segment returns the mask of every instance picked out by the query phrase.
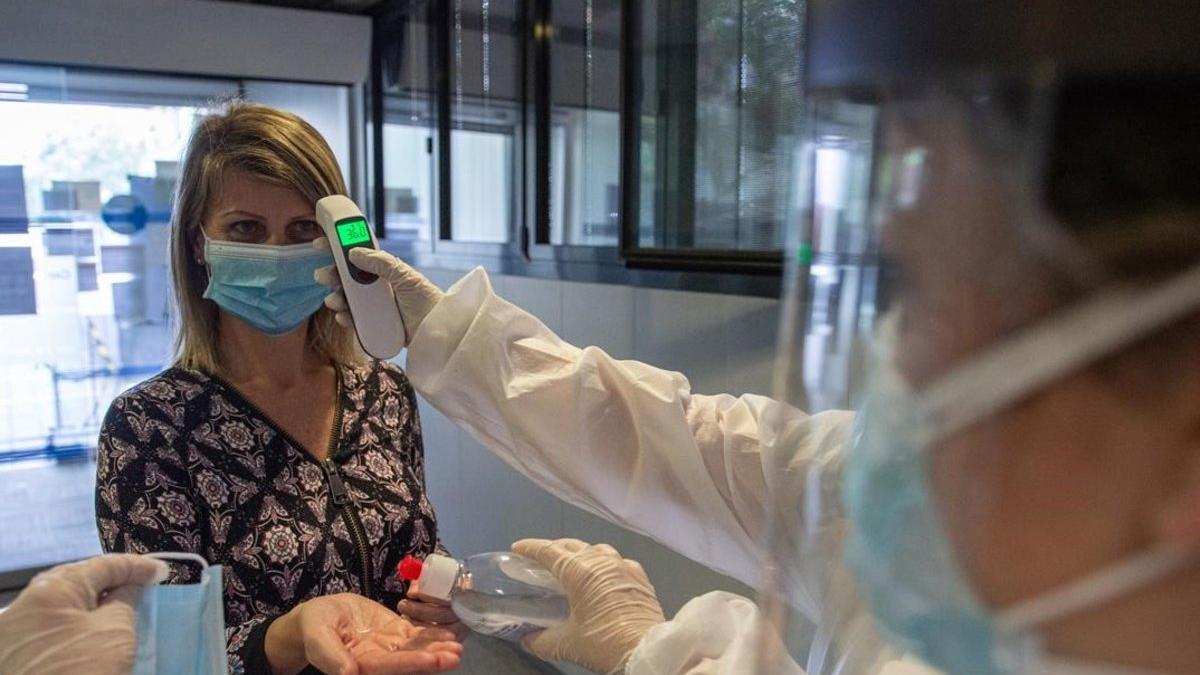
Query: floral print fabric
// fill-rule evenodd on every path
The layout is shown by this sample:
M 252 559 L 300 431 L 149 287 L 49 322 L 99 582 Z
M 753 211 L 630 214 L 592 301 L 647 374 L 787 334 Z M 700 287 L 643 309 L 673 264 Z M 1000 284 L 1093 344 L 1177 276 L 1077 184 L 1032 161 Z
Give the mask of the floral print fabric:
M 225 621 L 231 673 L 252 672 L 266 666 L 261 646 L 266 624 L 309 597 L 349 591 L 367 595 L 393 609 L 406 590 L 393 571 L 407 553 L 424 557 L 437 546 L 436 518 L 424 491 L 423 448 L 415 395 L 402 371 L 390 363 L 373 361 L 362 366 L 338 366 L 341 413 L 331 464 L 317 461 L 228 384 L 200 372 L 172 367 L 119 396 L 110 407 L 100 434 L 96 506 L 102 548 L 107 552 L 186 551 L 224 566 Z M 174 565 L 173 581 L 194 582 L 195 571 Z M 345 486 L 340 499 L 335 481 Z

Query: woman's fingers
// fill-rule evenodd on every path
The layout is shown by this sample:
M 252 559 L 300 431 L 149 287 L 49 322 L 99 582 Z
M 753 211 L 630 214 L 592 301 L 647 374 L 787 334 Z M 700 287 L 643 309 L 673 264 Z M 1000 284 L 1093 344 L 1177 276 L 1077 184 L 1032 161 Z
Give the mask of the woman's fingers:
M 462 642 L 470 635 L 470 629 L 458 619 L 450 607 L 437 604 L 405 599 L 400 601 L 397 606 L 397 611 L 416 626 L 427 628 L 439 628 L 450 632 L 452 639 Z
M 309 635 L 305 641 L 305 650 L 308 661 L 319 670 L 328 673 L 337 673 L 341 675 L 361 675 L 357 662 L 342 638 L 332 625 L 324 625 Z
M 445 627 L 414 624 L 415 630 L 409 633 L 408 639 L 427 643 L 440 642 L 457 642 L 453 631 Z
M 450 671 L 458 668 L 461 663 L 461 655 L 447 652 L 439 653 L 427 653 L 423 652 L 405 653 L 375 652 L 359 660 L 359 675 L 385 675 L 423 673 L 437 673 Z
M 436 625 L 447 625 L 459 622 L 458 618 L 450 607 L 437 604 L 406 599 L 400 601 L 397 606 L 397 610 L 401 615 L 409 618 L 415 622 Z
M 434 640 L 427 636 L 411 639 L 398 638 L 381 633 L 377 633 L 358 643 L 353 650 L 362 675 L 391 673 L 441 672 L 456 668 L 461 661 L 462 645 L 454 641 Z

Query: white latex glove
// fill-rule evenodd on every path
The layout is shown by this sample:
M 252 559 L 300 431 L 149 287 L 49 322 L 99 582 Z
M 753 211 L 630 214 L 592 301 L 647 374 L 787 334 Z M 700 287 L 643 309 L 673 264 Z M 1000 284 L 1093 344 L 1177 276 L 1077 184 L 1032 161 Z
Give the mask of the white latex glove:
M 406 329 L 406 342 L 411 342 L 420 324 L 442 297 L 444 293 L 423 275 L 404 262 L 387 252 L 359 247 L 351 250 L 349 254 L 349 261 L 362 270 L 377 275 L 391 286 Z M 325 299 L 325 305 L 335 312 L 335 318 L 338 323 L 348 327 L 353 323 L 335 264 L 331 265 L 317 269 L 313 276 L 317 282 L 330 287 L 332 291 Z M 314 248 L 324 251 L 331 250 L 326 237 L 319 237 L 313 241 Z
M 548 540 L 528 539 L 513 543 L 513 552 L 535 560 L 552 572 L 567 592 L 572 614 L 565 624 L 527 636 L 522 643 L 528 651 L 544 660 L 572 662 L 599 673 L 618 673 L 623 671 L 629 656 L 651 628 L 664 622 L 665 618 L 653 587 L 641 566 L 635 561 L 623 559 L 617 551 L 607 544 L 591 545 L 572 539 Z
M 143 585 L 160 582 L 167 577 L 169 567 L 162 561 L 137 555 L 117 554 L 96 557 L 80 562 L 58 566 L 38 575 L 0 617 L 0 672 L 6 675 L 86 673 L 124 675 L 132 670 L 136 652 L 135 610 Z

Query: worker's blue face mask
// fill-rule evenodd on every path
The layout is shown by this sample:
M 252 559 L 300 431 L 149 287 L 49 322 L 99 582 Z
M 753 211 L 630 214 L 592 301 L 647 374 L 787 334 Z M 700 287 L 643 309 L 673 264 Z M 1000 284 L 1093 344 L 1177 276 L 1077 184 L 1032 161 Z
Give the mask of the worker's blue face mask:
M 930 452 L 938 441 L 992 414 L 1021 397 L 1163 325 L 1200 304 L 1200 266 L 1153 292 L 1106 294 L 953 369 L 951 373 L 917 393 L 895 366 L 895 316 L 882 321 L 867 399 L 858 417 L 846 465 L 843 496 L 852 528 L 845 555 L 877 619 L 896 645 L 946 672 L 998 675 L 1034 672 L 1055 662 L 1045 651 L 1035 627 L 1123 595 L 1194 562 L 1193 556 L 1159 547 L 1093 572 L 1060 588 L 998 611 L 981 602 L 961 567 L 946 532 L 930 480 Z M 988 480 L 986 475 L 961 478 Z M 1074 672 L 1092 672 L 1074 665 Z
M 333 262 L 328 252 L 317 251 L 309 244 L 278 246 L 212 240 L 205 235 L 204 253 L 209 272 L 209 284 L 202 297 L 212 300 L 223 310 L 241 319 L 260 331 L 272 335 L 282 335 L 297 328 L 320 308 L 329 290 L 314 280 L 314 271 Z
M 865 593 L 873 613 L 897 646 L 950 673 L 994 675 L 1011 671 L 998 667 L 997 661 L 1018 662 L 1026 644 L 997 635 L 991 613 L 979 602 L 959 568 L 939 517 L 929 481 L 928 454 L 921 433 L 922 425 L 916 397 L 895 369 L 889 355 L 879 355 L 867 399 L 858 416 L 852 449 L 848 456 L 843 494 L 853 530 L 846 551 L 847 561 Z
M 220 566 L 210 566 L 201 556 L 184 553 L 155 553 L 148 556 L 166 560 L 197 564 L 201 568 L 200 581 L 194 584 L 168 584 L 147 586 L 144 590 L 136 610 L 137 649 L 133 674 L 138 675 L 170 674 L 175 675 L 225 675 L 228 671 L 225 649 L 222 570 Z

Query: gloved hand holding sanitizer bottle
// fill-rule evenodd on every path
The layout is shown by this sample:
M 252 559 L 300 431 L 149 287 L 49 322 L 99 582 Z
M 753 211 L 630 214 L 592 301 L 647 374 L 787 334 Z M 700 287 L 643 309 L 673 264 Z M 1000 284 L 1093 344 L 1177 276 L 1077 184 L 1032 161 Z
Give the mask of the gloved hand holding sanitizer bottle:
M 403 580 L 412 582 L 408 596 L 422 601 L 449 605 L 462 622 L 478 633 L 518 642 L 526 635 L 566 623 L 570 614 L 570 607 L 564 590 L 551 572 L 535 561 L 509 552 L 494 552 L 471 556 L 462 561 L 436 554 L 429 555 L 424 561 L 408 556 L 397 567 L 398 576 Z

